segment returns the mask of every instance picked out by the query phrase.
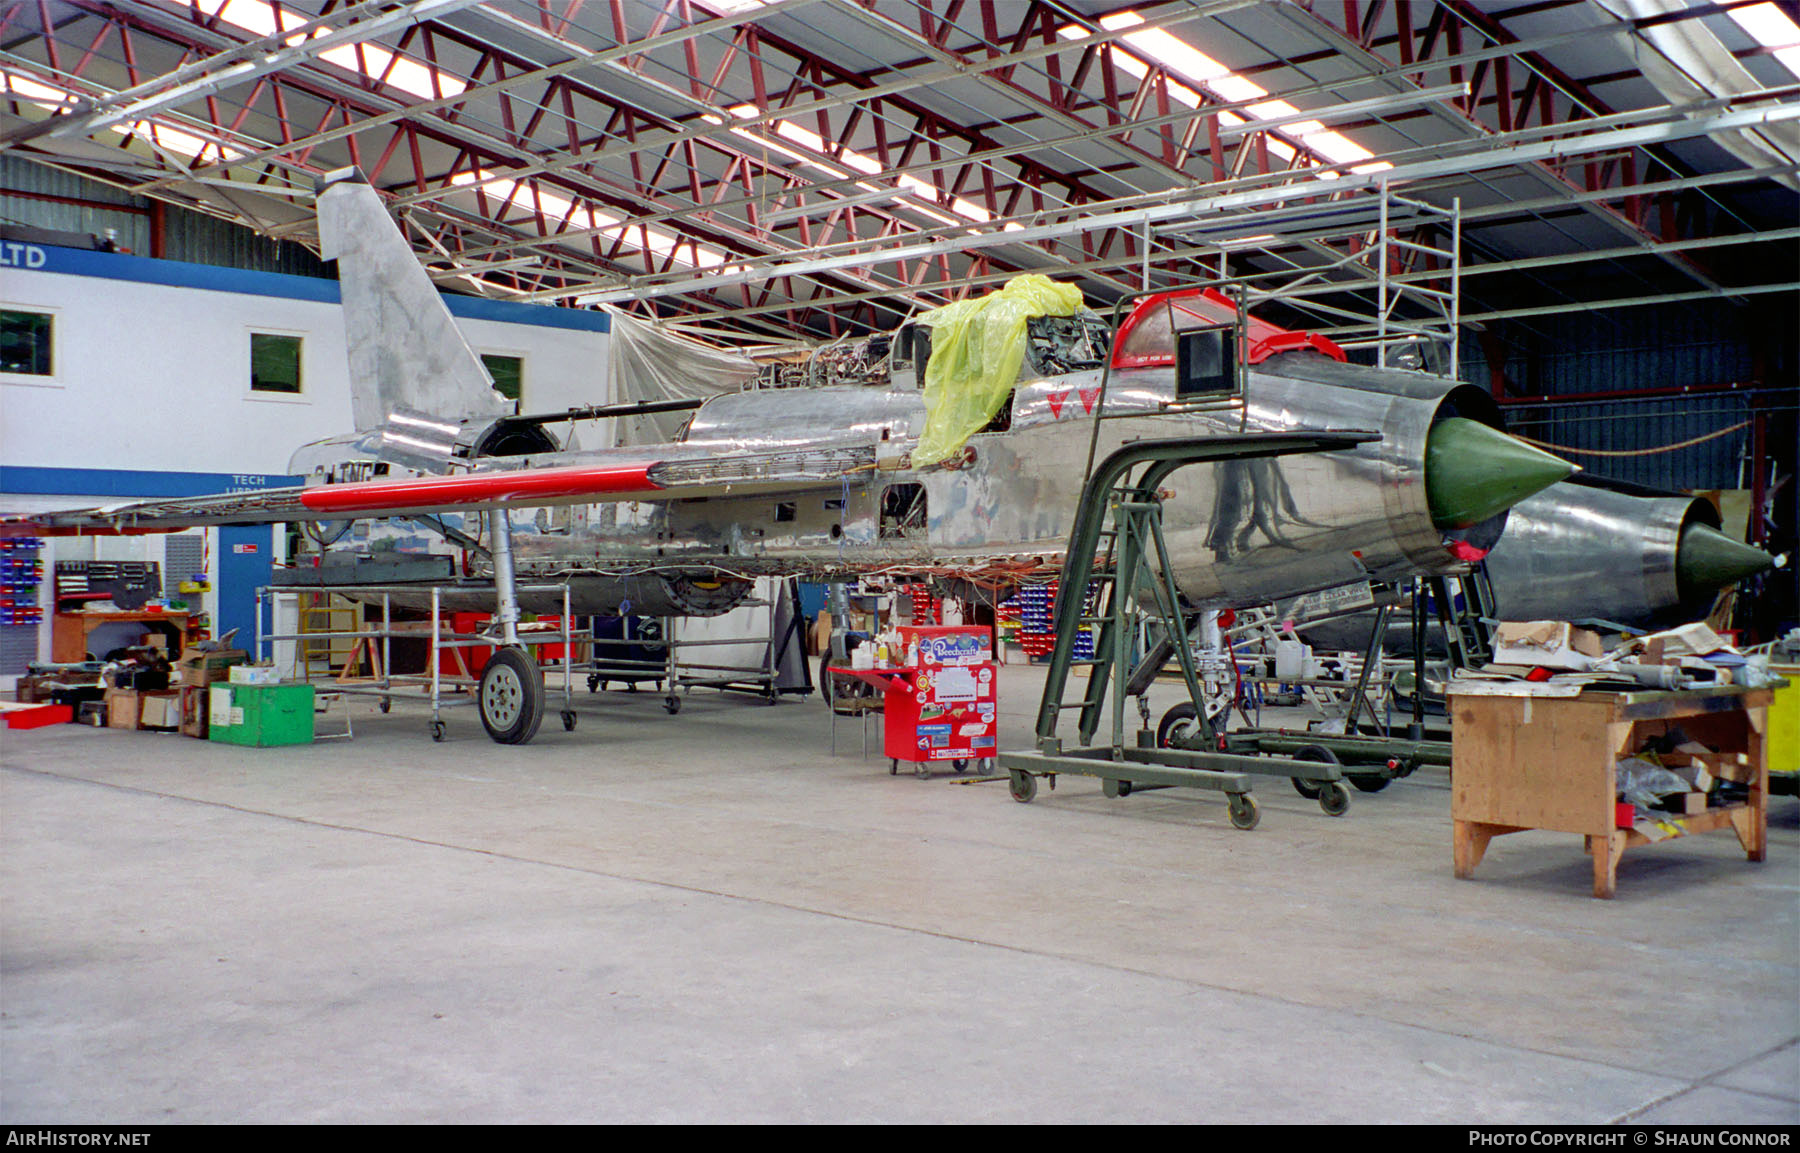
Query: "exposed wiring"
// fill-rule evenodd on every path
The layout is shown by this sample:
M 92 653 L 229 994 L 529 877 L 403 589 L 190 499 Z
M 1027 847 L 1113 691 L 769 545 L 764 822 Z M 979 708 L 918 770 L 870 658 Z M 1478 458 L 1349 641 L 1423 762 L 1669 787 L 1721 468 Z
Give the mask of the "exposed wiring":
M 1659 454 L 1675 451 L 1721 437 L 1750 426 L 1753 422 L 1746 420 L 1734 425 L 1680 442 L 1653 448 L 1630 450 L 1605 450 L 1580 448 L 1549 443 L 1516 433 L 1512 434 L 1515 438 L 1535 447 L 1552 451 L 1604 457 L 1632 457 Z

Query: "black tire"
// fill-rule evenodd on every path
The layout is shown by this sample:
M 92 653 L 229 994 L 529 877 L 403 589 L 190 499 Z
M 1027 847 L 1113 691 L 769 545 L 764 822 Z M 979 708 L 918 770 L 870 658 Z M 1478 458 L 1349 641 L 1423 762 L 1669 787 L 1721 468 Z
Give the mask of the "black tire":
M 444 722 L 440 721 L 433 721 L 431 725 L 432 738 L 434 742 L 441 742 L 445 739 L 446 729 Z
M 1339 760 L 1330 750 L 1322 746 L 1308 746 L 1295 753 L 1293 759 L 1313 763 L 1338 764 Z M 1315 800 L 1319 799 L 1321 794 L 1320 786 L 1309 781 L 1296 777 L 1291 779 L 1294 787 L 1301 796 Z
M 1157 747 L 1162 748 L 1178 747 L 1170 743 L 1184 733 L 1191 733 L 1197 726 L 1197 710 L 1194 704 L 1189 701 L 1180 703 L 1170 708 L 1163 716 L 1157 725 Z
M 1355 788 L 1362 792 L 1374 794 L 1382 791 L 1392 782 L 1392 778 L 1384 776 L 1352 775 L 1347 778 Z
M 379 702 L 379 711 L 384 714 L 390 713 L 392 706 L 392 699 L 389 697 L 383 697 Z
M 564 710 L 561 714 L 561 718 L 565 731 L 572 731 L 576 728 L 577 720 L 577 714 L 571 710 Z
M 515 745 L 528 743 L 535 735 L 542 721 L 545 693 L 542 672 L 534 660 L 520 647 L 504 647 L 496 650 L 483 667 L 478 690 L 478 705 L 484 727 L 494 742 Z
M 960 773 L 968 772 L 971 761 L 967 758 L 953 759 L 953 765 L 955 772 Z
M 670 694 L 665 700 L 664 705 L 665 711 L 672 715 L 677 714 L 680 710 L 681 706 L 681 702 L 680 698 Z

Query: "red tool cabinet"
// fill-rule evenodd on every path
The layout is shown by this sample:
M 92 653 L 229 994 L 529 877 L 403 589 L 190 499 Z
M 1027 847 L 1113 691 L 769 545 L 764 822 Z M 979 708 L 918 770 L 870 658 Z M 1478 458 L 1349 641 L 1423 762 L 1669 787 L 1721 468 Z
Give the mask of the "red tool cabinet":
M 901 762 L 911 762 L 919 776 L 927 776 L 933 762 L 951 761 L 957 772 L 966 771 L 973 761 L 995 757 L 997 741 L 997 666 L 991 659 L 990 630 L 985 627 L 901 627 L 902 645 L 909 654 L 917 644 L 917 663 L 899 667 L 841 671 L 882 689 L 884 696 L 883 750 L 890 759 L 890 772 L 897 775 Z

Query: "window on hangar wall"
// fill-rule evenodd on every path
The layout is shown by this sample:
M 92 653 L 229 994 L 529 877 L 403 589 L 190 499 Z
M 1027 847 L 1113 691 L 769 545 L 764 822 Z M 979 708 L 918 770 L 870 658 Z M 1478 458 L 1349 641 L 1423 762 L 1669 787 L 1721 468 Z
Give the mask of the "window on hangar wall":
M 523 370 L 523 356 L 483 353 L 480 358 L 494 383 L 494 388 L 505 398 L 517 402 L 522 400 Z
M 302 389 L 301 367 L 303 346 L 303 337 L 263 333 L 251 333 L 251 379 L 250 386 L 252 391 L 298 394 Z
M 0 372 L 49 377 L 54 375 L 53 352 L 53 318 L 50 314 L 10 309 L 0 310 Z

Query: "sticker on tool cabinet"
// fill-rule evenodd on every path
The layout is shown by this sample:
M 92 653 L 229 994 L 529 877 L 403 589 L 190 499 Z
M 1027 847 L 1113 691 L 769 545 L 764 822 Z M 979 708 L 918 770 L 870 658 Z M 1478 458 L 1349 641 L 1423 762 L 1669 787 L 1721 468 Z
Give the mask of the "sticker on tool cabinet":
M 920 748 L 937 747 L 948 744 L 951 733 L 951 724 L 920 725 L 916 729 L 916 735 Z
M 984 737 L 975 737 L 970 742 L 971 749 L 993 749 L 996 745 L 996 736 L 986 736 Z
M 972 722 L 961 726 L 958 731 L 960 735 L 967 737 L 978 736 L 985 734 L 989 726 L 986 722 Z
M 945 667 L 939 674 L 937 680 L 937 699 L 944 702 L 957 701 L 974 701 L 977 695 L 976 688 L 976 679 L 971 669 L 963 667 Z
M 990 656 L 987 637 L 983 632 L 920 637 L 920 650 L 921 662 L 947 666 L 970 665 L 988 660 Z

